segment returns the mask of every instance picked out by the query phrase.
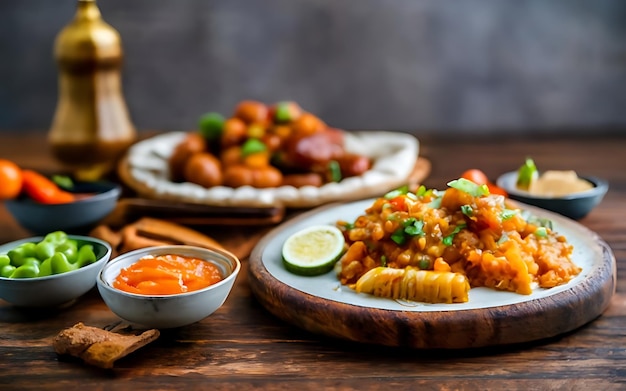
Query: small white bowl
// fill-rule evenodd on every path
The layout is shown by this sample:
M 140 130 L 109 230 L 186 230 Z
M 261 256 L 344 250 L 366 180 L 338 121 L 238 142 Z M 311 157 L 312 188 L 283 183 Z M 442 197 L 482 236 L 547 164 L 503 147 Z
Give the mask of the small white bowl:
M 112 250 L 109 244 L 101 240 L 91 237 L 75 235 L 68 235 L 68 238 L 76 240 L 80 243 L 88 243 L 93 245 L 96 256 L 96 261 L 79 269 L 63 273 L 43 277 L 27 278 L 8 278 L 0 277 L 0 298 L 18 307 L 55 307 L 69 304 L 93 288 L 96 283 L 96 278 L 101 268 L 110 258 Z M 0 245 L 0 253 L 5 253 L 23 243 L 42 241 L 44 236 L 23 239 Z
M 98 275 L 97 280 L 98 289 L 107 306 L 119 317 L 133 324 L 150 328 L 173 328 L 185 326 L 202 320 L 217 310 L 225 301 L 233 287 L 236 278 L 241 268 L 241 264 L 238 258 L 229 252 L 219 249 L 210 249 L 201 247 L 178 245 L 171 245 L 144 248 L 123 254 L 115 258 L 105 265 Z M 120 270 L 136 262 L 141 258 L 148 255 L 165 255 L 174 254 L 202 259 L 217 266 L 222 273 L 223 279 L 215 284 L 202 289 L 185 293 L 169 295 L 144 295 L 129 293 L 113 287 L 113 282 L 119 274 Z
M 516 184 L 518 175 L 517 171 L 512 171 L 504 174 L 497 178 L 496 184 L 508 192 L 509 198 L 527 204 L 532 205 L 561 214 L 572 219 L 577 220 L 584 218 L 594 208 L 601 202 L 608 190 L 609 186 L 607 181 L 593 176 L 579 176 L 593 184 L 593 188 L 588 190 L 559 197 L 551 197 L 535 195 L 523 190 L 517 188 Z

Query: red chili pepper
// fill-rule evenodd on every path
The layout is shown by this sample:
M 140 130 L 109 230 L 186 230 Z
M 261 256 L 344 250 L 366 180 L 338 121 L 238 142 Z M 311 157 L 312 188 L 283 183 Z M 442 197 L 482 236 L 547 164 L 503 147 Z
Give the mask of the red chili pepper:
M 31 198 L 37 202 L 49 204 L 67 203 L 75 201 L 75 196 L 71 193 L 63 190 L 57 186 L 54 182 L 43 175 L 31 170 L 23 170 L 22 174 L 23 182 L 22 184 L 24 192 Z

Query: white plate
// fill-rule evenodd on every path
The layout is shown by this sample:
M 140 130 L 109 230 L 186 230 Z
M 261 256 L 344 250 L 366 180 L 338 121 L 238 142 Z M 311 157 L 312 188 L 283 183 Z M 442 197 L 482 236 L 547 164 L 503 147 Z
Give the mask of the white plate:
M 568 283 L 551 289 L 536 288 L 532 294 L 524 295 L 485 288 L 471 288 L 468 303 L 448 304 L 427 304 L 379 298 L 368 294 L 358 294 L 340 283 L 333 271 L 321 276 L 305 277 L 290 273 L 282 266 L 281 249 L 284 241 L 292 234 L 308 226 L 316 224 L 334 224 L 339 220 L 352 221 L 372 204 L 373 198 L 360 201 L 319 207 L 282 224 L 267 234 L 254 249 L 249 260 L 248 281 L 253 293 L 264 307 L 279 318 L 312 332 L 359 342 L 414 348 L 440 348 L 451 349 L 479 347 L 526 342 L 555 336 L 575 329 L 595 319 L 607 308 L 615 291 L 615 258 L 610 248 L 598 235 L 576 222 L 554 213 L 526 205 L 521 206 L 537 216 L 552 220 L 554 229 L 565 237 L 573 246 L 572 260 L 583 269 L 581 273 Z
M 298 276 L 286 270 L 282 264 L 281 255 L 282 245 L 290 235 L 310 225 L 323 224 L 334 225 L 339 218 L 352 223 L 374 200 L 368 199 L 331 208 L 314 215 L 277 233 L 267 245 L 262 255 L 263 264 L 271 275 L 279 281 L 305 293 L 326 299 L 348 304 L 379 309 L 409 311 L 456 311 L 517 304 L 549 296 L 563 291 L 584 280 L 589 273 L 601 259 L 602 250 L 597 241 L 578 225 L 562 219 L 552 217 L 555 230 L 565 236 L 574 248 L 572 256 L 574 263 L 582 268 L 582 272 L 569 283 L 549 289 L 536 288 L 530 296 L 480 287 L 471 289 L 469 293 L 469 301 L 465 303 L 443 304 L 433 304 L 399 301 L 376 297 L 368 294 L 358 294 L 347 286 L 342 286 L 333 271 L 320 276 L 310 277 Z
M 346 178 L 338 183 L 331 183 L 318 187 L 307 186 L 300 188 L 285 186 L 274 188 L 259 189 L 248 186 L 237 188 L 218 186 L 207 188 L 191 183 L 177 183 L 170 180 L 168 160 L 177 144 L 185 137 L 186 132 L 177 132 L 165 133 L 137 143 L 130 148 L 122 166 L 122 177 L 129 186 L 144 197 L 221 206 L 236 206 L 267 207 L 281 205 L 295 208 L 317 206 L 328 202 L 353 200 L 376 196 L 404 184 L 414 168 L 419 152 L 419 143 L 415 136 L 406 133 L 375 131 L 364 131 L 360 132 L 345 132 L 345 150 L 361 154 L 373 159 L 372 168 L 360 176 Z

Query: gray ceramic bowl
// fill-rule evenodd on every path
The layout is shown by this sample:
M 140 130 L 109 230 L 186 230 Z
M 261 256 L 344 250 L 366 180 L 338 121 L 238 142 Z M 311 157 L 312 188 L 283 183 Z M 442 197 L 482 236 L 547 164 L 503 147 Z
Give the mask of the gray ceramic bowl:
M 81 244 L 89 243 L 93 245 L 97 261 L 74 271 L 43 277 L 17 279 L 0 277 L 0 298 L 16 306 L 23 307 L 55 307 L 69 303 L 86 293 L 95 286 L 98 273 L 103 266 L 110 258 L 112 249 L 108 243 L 95 238 L 77 235 L 68 235 L 68 238 L 76 240 Z M 5 253 L 23 243 L 41 241 L 43 236 L 28 238 L 0 245 L 0 253 Z
M 73 192 L 78 193 L 93 193 L 94 195 L 70 203 L 58 204 L 42 204 L 24 196 L 17 199 L 5 201 L 6 208 L 21 226 L 36 235 L 44 235 L 50 232 L 60 230 L 70 233 L 80 233 L 85 232 L 94 226 L 113 211 L 121 193 L 120 185 L 110 182 L 87 182 L 83 183 L 76 183 Z
M 503 174 L 497 179 L 496 184 L 507 191 L 511 199 L 527 204 L 532 205 L 555 212 L 575 220 L 581 219 L 587 215 L 591 210 L 601 202 L 608 189 L 608 182 L 599 178 L 590 176 L 579 176 L 592 183 L 594 187 L 586 191 L 575 193 L 561 197 L 546 197 L 533 195 L 516 187 L 516 183 L 518 174 L 514 171 Z
M 217 310 L 224 303 L 230 292 L 241 267 L 241 263 L 237 257 L 223 250 L 202 248 L 193 246 L 172 245 L 144 248 L 123 254 L 115 258 L 105 265 L 99 274 L 97 280 L 98 289 L 107 306 L 117 315 L 130 323 L 151 328 L 176 328 L 197 322 L 205 318 Z M 221 271 L 223 279 L 217 283 L 196 291 L 171 295 L 141 295 L 124 292 L 113 287 L 112 283 L 119 274 L 121 269 L 129 266 L 145 256 L 150 255 L 164 255 L 173 254 L 195 257 L 215 264 Z

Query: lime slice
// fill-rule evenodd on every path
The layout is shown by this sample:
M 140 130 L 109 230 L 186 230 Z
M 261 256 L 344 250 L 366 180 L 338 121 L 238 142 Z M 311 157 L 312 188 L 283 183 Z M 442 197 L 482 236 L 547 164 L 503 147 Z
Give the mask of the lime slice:
M 295 274 L 310 276 L 320 275 L 328 272 L 333 269 L 334 265 L 344 252 L 345 241 L 342 233 L 337 227 L 328 225 L 317 225 L 306 228 L 291 235 L 285 242 L 282 249 L 283 262 L 286 269 Z

